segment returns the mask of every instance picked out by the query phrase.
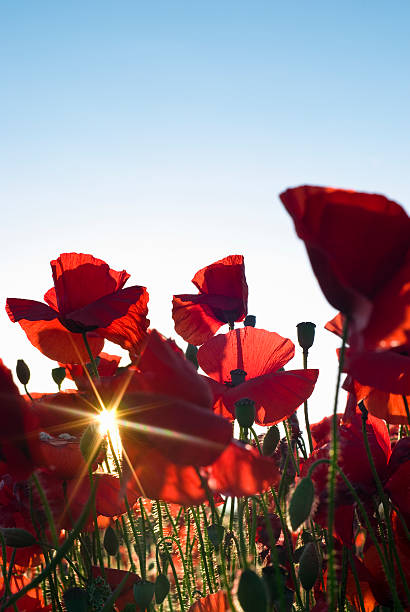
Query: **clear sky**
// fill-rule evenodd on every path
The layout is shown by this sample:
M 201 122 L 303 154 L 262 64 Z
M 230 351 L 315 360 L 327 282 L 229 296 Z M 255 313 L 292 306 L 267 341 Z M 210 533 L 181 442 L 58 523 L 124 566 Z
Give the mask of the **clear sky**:
M 295 324 L 308 319 L 318 324 L 317 342 L 311 353 L 311 365 L 322 369 L 311 403 L 312 421 L 330 413 L 336 370 L 336 339 L 321 328 L 335 313 L 322 296 L 290 219 L 277 198 L 285 187 L 308 183 L 384 193 L 409 208 L 410 108 L 410 5 L 406 0 L 389 2 L 360 0 L 342 2 L 200 1 L 78 0 L 56 1 L 4 0 L 0 3 L 0 113 L 1 289 L 1 303 L 7 296 L 40 299 L 52 283 L 49 261 L 65 250 L 91 253 L 118 269 L 127 269 L 134 284 L 146 285 L 150 293 L 150 320 L 165 335 L 173 335 L 170 300 L 173 293 L 191 292 L 190 279 L 198 269 L 229 254 L 244 254 L 250 291 L 249 312 L 257 315 L 257 325 L 295 339 Z M 1 357 L 10 368 L 22 356 L 32 368 L 31 390 L 45 391 L 54 389 L 49 373 L 54 364 L 31 347 L 19 326 L 13 324 L 0 312 Z M 290 366 L 301 367 L 299 355 Z

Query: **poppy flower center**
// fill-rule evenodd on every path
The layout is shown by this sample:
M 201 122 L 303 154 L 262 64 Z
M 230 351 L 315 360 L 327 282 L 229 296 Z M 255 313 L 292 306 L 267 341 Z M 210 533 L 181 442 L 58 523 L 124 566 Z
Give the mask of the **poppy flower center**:
M 243 370 L 239 369 L 235 369 L 230 371 L 231 378 L 231 382 L 229 383 L 228 381 L 228 385 L 232 387 L 235 387 L 239 385 L 245 381 L 247 373 Z

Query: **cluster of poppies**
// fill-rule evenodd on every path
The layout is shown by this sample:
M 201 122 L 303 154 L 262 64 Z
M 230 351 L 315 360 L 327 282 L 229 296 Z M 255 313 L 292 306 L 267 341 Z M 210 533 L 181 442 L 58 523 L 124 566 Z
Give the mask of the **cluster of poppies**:
M 9 297 L 5 308 L 11 321 L 19 323 L 31 343 L 57 365 L 52 374 L 59 392 L 43 394 L 27 390 L 31 374 L 23 361 L 18 362 L 17 375 L 27 394 L 21 396 L 8 369 L 0 361 L 0 401 L 4 418 L 0 438 L 0 531 L 3 535 L 3 603 L 24 602 L 24 609 L 59 609 L 60 594 L 68 611 L 84 596 L 83 609 L 103 609 L 112 591 L 119 590 L 110 605 L 121 611 L 128 605 L 144 610 L 162 604 L 160 583 L 168 584 L 168 605 L 178 594 L 177 608 L 199 611 L 250 610 L 328 610 L 326 542 L 330 507 L 335 509 L 331 527 L 340 581 L 339 605 L 371 612 L 377 604 L 410 610 L 410 444 L 410 219 L 400 205 L 378 195 L 307 186 L 286 190 L 280 197 L 294 221 L 298 236 L 304 241 L 312 267 L 327 301 L 341 312 L 325 326 L 343 339 L 338 369 L 349 374 L 343 384 L 349 395 L 345 411 L 309 427 L 307 404 L 319 374 L 315 369 L 284 370 L 296 351 L 293 343 L 275 332 L 256 328 L 255 318 L 247 313 L 248 290 L 243 255 L 231 255 L 198 271 L 192 281 L 199 293 L 173 295 L 172 310 L 176 333 L 188 344 L 185 355 L 175 342 L 149 327 L 147 288 L 125 285 L 130 274 L 113 270 L 105 262 L 88 254 L 64 253 L 51 262 L 54 286 L 45 293 L 43 302 Z M 71 551 L 81 541 L 81 571 L 74 571 L 76 554 L 68 558 L 61 584 L 52 584 L 50 597 L 30 586 L 26 572 L 52 561 L 49 550 L 66 547 L 72 533 Z M 168 547 L 173 569 L 169 596 L 168 560 L 160 570 L 158 555 L 165 539 L 180 539 L 177 555 Z M 147 541 L 157 546 L 157 580 L 150 582 L 146 572 Z M 120 367 L 120 357 L 102 352 L 106 339 L 128 351 L 129 365 Z M 299 326 L 299 337 L 305 356 L 313 341 L 312 323 Z M 295 411 L 304 404 L 310 445 L 307 451 Z M 338 453 L 334 489 L 328 487 L 333 453 Z M 64 377 L 73 380 L 77 390 L 59 390 Z M 195 563 L 181 562 L 181 541 Z M 84 538 L 93 533 L 94 548 L 86 554 Z M 117 569 L 110 568 L 103 555 L 117 555 Z M 211 577 L 213 558 L 225 568 Z M 132 553 L 127 531 L 131 531 L 137 557 Z M 146 530 L 140 543 L 135 524 Z M 194 603 L 194 586 L 203 597 Z M 104 548 L 98 533 L 105 528 Z M 280 422 L 286 435 L 281 441 Z

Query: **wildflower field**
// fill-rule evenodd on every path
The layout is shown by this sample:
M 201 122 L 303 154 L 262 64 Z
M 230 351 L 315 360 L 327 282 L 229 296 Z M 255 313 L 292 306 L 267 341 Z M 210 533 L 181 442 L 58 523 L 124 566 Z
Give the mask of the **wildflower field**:
M 325 298 L 339 313 L 332 321 L 296 322 L 299 347 L 280 335 L 280 320 L 269 330 L 257 328 L 257 313 L 248 313 L 248 286 L 243 255 L 232 254 L 194 273 L 194 294 L 175 294 L 172 299 L 175 341 L 150 328 L 147 288 L 130 284 L 128 272 L 112 270 L 106 262 L 86 253 L 61 253 L 51 264 L 54 286 L 44 294 L 44 302 L 10 296 L 5 307 L 11 322 L 19 324 L 31 344 L 54 363 L 52 373 L 56 393 L 42 393 L 31 387 L 29 365 L 22 359 L 14 364 L 0 362 L 0 391 L 2 422 L 0 433 L 0 537 L 2 552 L 0 610 L 92 612 L 126 611 L 225 612 L 410 610 L 410 219 L 401 206 L 381 195 L 302 185 L 279 195 L 306 247 L 308 258 Z M 317 424 L 309 421 L 309 401 L 321 370 L 309 368 L 309 352 L 314 342 L 316 325 L 340 336 L 340 350 L 327 358 L 334 361 L 334 395 L 328 398 L 329 414 Z M 106 339 L 129 352 L 128 362 L 102 351 Z M 296 350 L 303 355 L 303 369 L 291 368 Z M 60 390 L 66 378 L 74 382 L 76 389 Z M 348 391 L 346 407 L 341 405 L 339 390 Z M 21 394 L 13 379 L 26 390 Z

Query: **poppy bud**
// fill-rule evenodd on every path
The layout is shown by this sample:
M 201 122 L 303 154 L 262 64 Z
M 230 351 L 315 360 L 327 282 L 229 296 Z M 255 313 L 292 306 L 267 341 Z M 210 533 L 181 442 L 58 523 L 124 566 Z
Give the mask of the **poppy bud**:
M 244 326 L 247 327 L 247 326 L 254 327 L 256 326 L 256 316 L 254 315 L 247 315 L 244 320 Z
M 231 379 L 231 383 L 233 387 L 235 387 L 244 382 L 247 374 L 244 370 L 239 369 L 235 369 L 230 371 Z
M 237 594 L 239 602 L 245 612 L 254 612 L 259 611 L 264 612 L 267 608 L 268 600 L 266 586 L 260 577 L 251 569 L 245 569 L 242 573 L 239 582 Z
M 314 500 L 314 486 L 312 480 L 306 476 L 300 480 L 293 493 L 289 506 L 289 516 L 292 529 L 294 531 L 308 518 L 311 512 Z
M 160 604 L 164 601 L 170 590 L 170 583 L 166 575 L 161 573 L 157 576 L 154 587 L 156 604 Z
M 195 345 L 189 344 L 188 345 L 185 354 L 186 359 L 192 363 L 197 370 L 199 366 L 197 359 L 197 355 L 198 349 Z
M 302 585 L 305 590 L 308 591 L 312 589 L 319 575 L 320 569 L 320 562 L 314 542 L 310 542 L 305 546 L 299 562 L 299 578 Z
M 154 583 L 147 581 L 134 584 L 133 591 L 136 604 L 142 609 L 140 610 L 147 610 L 154 596 L 155 588 Z
M 63 593 L 63 599 L 65 606 L 66 612 L 86 612 L 89 610 L 88 601 L 88 594 L 86 590 L 80 587 L 72 587 Z
M 309 350 L 313 344 L 315 335 L 315 329 L 316 325 L 311 322 L 302 322 L 297 325 L 297 330 L 298 340 L 299 344 L 304 351 Z
M 255 402 L 248 398 L 244 398 L 235 402 L 235 417 L 241 427 L 248 429 L 253 425 L 255 418 Z
M 275 424 L 274 426 L 270 427 L 264 437 L 262 447 L 262 454 L 265 456 L 272 456 L 275 451 L 280 439 L 280 433 L 278 428 Z
M 212 524 L 207 527 L 207 531 L 208 537 L 217 552 L 219 549 L 219 547 L 223 540 L 225 532 L 225 528 L 221 525 L 216 524 Z
M 64 367 L 59 367 L 52 369 L 52 377 L 54 381 L 57 385 L 59 390 L 60 390 L 61 385 L 64 380 L 66 375 L 66 371 Z
M 87 464 L 91 464 L 94 462 L 101 450 L 104 443 L 104 439 L 101 435 L 99 427 L 97 424 L 90 424 L 86 429 L 83 434 L 80 441 L 80 450 Z
M 0 531 L 4 539 L 6 545 L 15 548 L 22 548 L 30 546 L 36 544 L 36 539 L 33 534 L 24 529 L 18 528 L 5 528 L 1 527 Z
M 103 544 L 105 549 L 109 555 L 114 556 L 117 554 L 119 547 L 119 543 L 118 538 L 116 532 L 110 524 L 106 530 L 104 536 Z
M 16 367 L 16 371 L 17 377 L 20 383 L 25 386 L 27 385 L 30 379 L 30 370 L 24 360 L 20 359 L 18 359 Z

